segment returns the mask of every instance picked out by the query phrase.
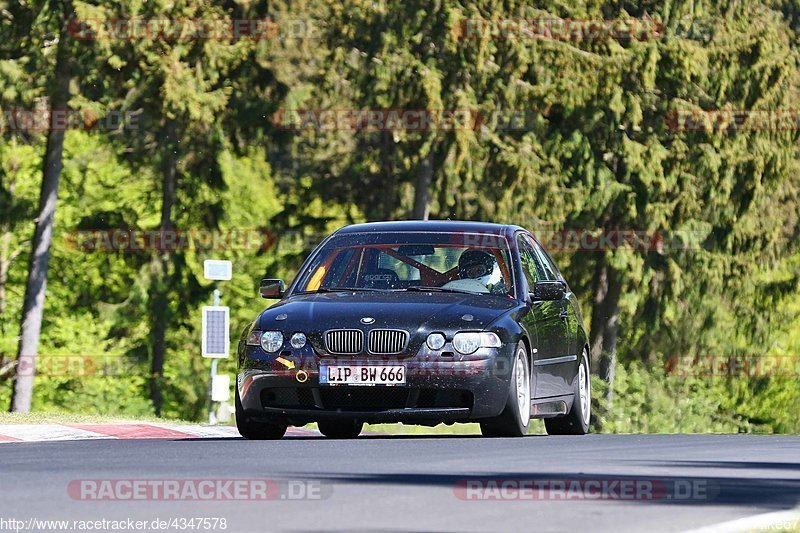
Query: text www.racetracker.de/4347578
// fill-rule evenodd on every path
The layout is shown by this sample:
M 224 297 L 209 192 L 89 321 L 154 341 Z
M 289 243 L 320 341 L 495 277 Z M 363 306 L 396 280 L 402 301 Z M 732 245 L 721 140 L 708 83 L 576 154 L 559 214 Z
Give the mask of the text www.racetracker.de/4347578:
M 0 517 L 0 531 L 12 531 L 18 533 L 25 531 L 223 531 L 228 529 L 228 520 L 223 517 L 181 517 L 157 518 L 145 520 L 125 519 L 104 519 L 66 520 L 48 520 L 30 517 L 24 519 Z

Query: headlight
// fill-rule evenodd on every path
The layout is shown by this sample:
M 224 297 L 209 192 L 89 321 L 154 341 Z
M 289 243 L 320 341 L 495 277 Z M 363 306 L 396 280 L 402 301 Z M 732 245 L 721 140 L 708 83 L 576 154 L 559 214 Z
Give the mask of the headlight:
M 261 342 L 261 338 L 263 332 L 259 330 L 252 330 L 249 334 L 246 340 L 246 345 L 255 346 L 259 346 Z
M 453 341 L 453 347 L 460 353 L 467 355 L 474 353 L 480 346 L 480 334 L 475 332 L 462 333 L 464 332 L 455 334 Z
M 283 344 L 283 336 L 281 332 L 277 331 L 265 331 L 262 335 L 260 341 L 261 347 L 267 352 L 275 352 L 279 350 Z
M 453 339 L 453 347 L 460 353 L 467 355 L 474 353 L 478 348 L 485 347 L 500 347 L 502 344 L 499 337 L 493 332 L 458 332 Z
M 298 349 L 303 348 L 307 341 L 305 334 L 301 332 L 296 332 L 298 333 L 293 334 L 290 340 L 290 343 L 293 348 Z
M 436 351 L 440 350 L 445 344 L 446 340 L 444 335 L 440 333 L 431 333 L 427 338 L 426 343 L 429 348 Z

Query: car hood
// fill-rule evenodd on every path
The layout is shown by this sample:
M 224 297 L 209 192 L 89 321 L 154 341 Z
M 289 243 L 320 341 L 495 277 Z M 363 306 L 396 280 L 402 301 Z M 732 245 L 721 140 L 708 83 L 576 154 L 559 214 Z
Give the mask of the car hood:
M 383 293 L 375 292 L 355 292 L 320 293 L 292 296 L 265 310 L 258 319 L 259 329 L 266 330 L 301 331 L 316 336 L 329 329 L 355 329 L 395 328 L 408 330 L 413 337 L 424 335 L 432 331 L 482 330 L 500 316 L 518 306 L 516 300 L 504 297 L 489 295 L 435 292 L 404 292 Z M 365 325 L 361 320 L 367 316 L 375 321 Z

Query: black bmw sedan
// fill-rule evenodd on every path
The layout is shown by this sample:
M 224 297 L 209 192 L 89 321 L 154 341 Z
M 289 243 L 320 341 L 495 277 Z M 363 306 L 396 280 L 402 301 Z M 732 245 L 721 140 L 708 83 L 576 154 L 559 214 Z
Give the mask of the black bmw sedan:
M 364 423 L 393 422 L 428 425 L 478 421 L 484 436 L 525 436 L 531 418 L 544 418 L 548 434 L 586 434 L 590 417 L 589 351 L 579 306 L 559 270 L 531 233 L 519 227 L 475 222 L 408 221 L 359 224 L 336 230 L 314 249 L 287 290 L 280 279 L 262 279 L 261 296 L 279 300 L 245 328 L 239 343 L 236 397 L 236 421 L 240 434 L 249 439 L 281 439 L 289 426 L 317 422 L 320 432 L 329 437 L 350 438 L 358 436 Z

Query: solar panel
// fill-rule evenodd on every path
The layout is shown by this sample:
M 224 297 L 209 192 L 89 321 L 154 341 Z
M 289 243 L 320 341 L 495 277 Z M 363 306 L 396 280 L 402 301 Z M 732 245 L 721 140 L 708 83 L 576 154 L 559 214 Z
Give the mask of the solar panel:
M 232 276 L 232 262 L 228 260 L 204 260 L 204 277 L 209 280 L 231 280 Z
M 229 357 L 229 308 L 226 306 L 204 306 L 202 310 L 202 356 L 210 358 L 225 358 Z

